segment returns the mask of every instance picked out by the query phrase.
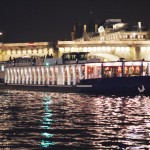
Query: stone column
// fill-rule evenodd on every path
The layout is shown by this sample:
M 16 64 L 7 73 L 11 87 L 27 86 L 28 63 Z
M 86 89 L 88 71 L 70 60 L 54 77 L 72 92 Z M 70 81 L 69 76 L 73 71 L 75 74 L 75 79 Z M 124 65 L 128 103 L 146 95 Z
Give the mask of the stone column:
M 33 76 L 33 83 L 36 84 L 37 84 L 37 68 L 32 68 Z
M 71 85 L 71 80 L 70 69 L 69 64 L 67 67 L 66 65 L 67 73 L 67 85 Z
M 14 70 L 14 83 L 17 84 L 18 76 L 17 72 L 17 68 L 12 69 Z
M 9 67 L 8 72 L 8 83 L 11 83 L 11 72 Z
M 140 58 L 140 47 L 138 46 L 136 47 L 135 48 L 135 60 L 139 60 L 143 58 Z
M 24 84 L 25 82 L 24 69 L 25 68 L 21 68 L 21 80 L 22 82 L 20 83 Z
M 50 71 L 49 67 L 44 68 L 46 69 L 46 73 L 47 77 L 46 75 L 47 80 L 46 78 L 46 84 L 49 85 L 50 81 Z
M 63 78 L 62 71 L 62 67 L 58 66 L 57 67 L 57 84 L 59 85 L 63 84 Z
M 60 73 L 60 71 L 59 66 L 56 66 L 55 69 L 56 80 L 56 84 L 59 85 L 60 83 L 59 79 Z
M 33 68 L 29 67 L 29 77 L 30 81 L 29 84 L 32 84 L 33 79 L 32 74 L 32 69 Z
M 10 83 L 10 74 L 9 69 L 6 68 L 5 71 L 5 83 Z
M 8 71 L 8 83 L 11 83 L 11 73 L 9 68 Z
M 73 85 L 76 85 L 76 66 L 74 65 L 72 65 L 73 78 Z
M 9 67 L 9 83 L 11 83 L 11 69 Z
M 61 66 L 62 78 L 62 84 L 65 85 L 65 73 L 64 66 Z
M 10 69 L 11 77 L 11 83 L 14 83 L 14 73 L 12 68 Z
M 42 76 L 41 74 L 42 79 L 42 83 L 44 86 L 45 82 L 45 67 L 41 67 Z
M 54 71 L 54 67 L 51 67 L 51 74 L 52 72 L 51 76 L 52 74 L 51 81 L 52 85 L 56 84 L 55 83 L 55 78 L 54 74 L 55 76 Z
M 21 72 L 20 68 L 17 69 L 18 79 L 18 84 L 22 83 L 21 82 L 21 73 L 19 72 Z
M 28 68 L 24 68 L 25 78 L 25 84 L 28 84 L 29 82 L 29 77 Z
M 82 66 L 80 65 L 78 65 L 78 70 L 79 76 L 79 80 L 82 79 Z
M 137 59 L 136 58 L 136 54 L 135 56 L 136 53 L 135 48 L 133 45 L 131 48 L 130 46 L 131 52 L 132 61 L 133 60 Z
M 37 68 L 38 76 L 38 84 L 41 84 L 41 68 L 39 67 Z

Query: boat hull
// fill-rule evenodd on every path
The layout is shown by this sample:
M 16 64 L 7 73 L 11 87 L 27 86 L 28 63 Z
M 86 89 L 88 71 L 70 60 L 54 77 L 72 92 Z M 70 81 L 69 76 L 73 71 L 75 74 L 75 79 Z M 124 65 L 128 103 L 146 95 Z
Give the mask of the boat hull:
M 82 80 L 80 84 L 85 85 L 92 85 L 92 88 L 90 90 L 85 88 L 86 89 L 81 89 L 83 93 L 84 92 L 89 92 L 97 94 L 142 94 L 140 93 L 150 94 L 150 76 L 135 76 L 131 77 L 123 77 L 105 78 L 100 78 L 94 79 Z
M 95 94 L 99 94 L 108 95 L 112 94 L 119 95 L 132 95 L 143 94 L 150 95 L 150 76 L 134 76 L 132 77 L 122 77 L 106 78 L 102 78 L 88 79 L 84 80 L 84 79 L 80 81 L 80 84 L 76 85 L 39 85 L 23 84 L 25 85 L 19 84 L 7 84 L 1 85 L 1 88 L 4 89 L 26 90 L 33 91 L 38 91 L 53 92 L 72 93 L 78 93 Z

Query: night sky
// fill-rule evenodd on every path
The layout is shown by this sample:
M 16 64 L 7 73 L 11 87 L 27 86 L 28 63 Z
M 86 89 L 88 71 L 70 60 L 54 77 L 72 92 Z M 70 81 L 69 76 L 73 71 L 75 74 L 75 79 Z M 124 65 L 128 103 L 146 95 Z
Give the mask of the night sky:
M 39 42 L 41 41 L 54 42 L 58 40 L 70 40 L 70 34 L 73 29 L 73 25 L 78 19 L 83 24 L 87 24 L 89 17 L 89 13 L 93 12 L 94 19 L 100 23 L 104 21 L 105 19 L 114 18 L 118 19 L 119 18 L 131 24 L 137 24 L 137 22 L 141 21 L 143 25 L 150 25 L 150 0 L 0 0 L 0 31 L 3 32 L 3 36 L 1 37 L 1 41 L 6 43 L 21 42 L 35 42 L 35 41 Z

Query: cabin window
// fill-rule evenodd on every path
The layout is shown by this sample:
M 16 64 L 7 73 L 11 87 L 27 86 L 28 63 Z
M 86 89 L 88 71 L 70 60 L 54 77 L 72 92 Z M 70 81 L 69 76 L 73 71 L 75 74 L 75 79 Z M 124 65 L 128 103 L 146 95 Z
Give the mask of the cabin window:
M 94 67 L 92 66 L 87 66 L 87 74 L 89 79 L 92 78 L 94 78 Z
M 58 68 L 54 68 L 54 84 L 57 84 L 57 80 L 58 72 Z
M 122 75 L 122 67 L 120 66 L 115 67 L 117 66 L 110 66 L 108 67 L 104 67 L 104 76 L 107 77 L 121 77 Z
M 85 77 L 85 67 L 86 66 L 82 65 L 82 79 L 86 78 Z
M 71 84 L 73 84 L 73 69 L 71 65 L 69 68 L 69 70 L 71 78 Z
M 101 73 L 102 75 L 101 71 L 101 67 L 99 66 L 97 66 L 97 70 L 96 77 L 97 78 L 101 77 Z
M 70 56 L 70 60 L 76 60 L 76 55 L 75 54 L 71 54 Z
M 149 75 L 150 73 L 150 69 L 149 65 L 145 66 L 143 68 L 143 74 L 145 75 Z
M 77 65 L 76 68 L 76 80 L 78 83 L 80 79 L 79 76 L 79 71 Z
M 135 68 L 135 73 L 136 75 L 140 75 L 140 67 L 138 66 L 136 67 Z
M 81 60 L 87 60 L 87 54 L 89 53 L 79 52 L 80 53 L 75 52 L 73 53 L 66 53 L 62 55 L 62 56 L 63 61 L 76 60 L 74 61 Z
M 140 75 L 141 70 L 140 67 L 141 66 L 126 66 L 125 69 L 125 75 L 128 76 L 136 75 Z
M 87 59 L 87 55 L 84 54 L 80 54 L 79 56 L 79 60 L 86 60 Z

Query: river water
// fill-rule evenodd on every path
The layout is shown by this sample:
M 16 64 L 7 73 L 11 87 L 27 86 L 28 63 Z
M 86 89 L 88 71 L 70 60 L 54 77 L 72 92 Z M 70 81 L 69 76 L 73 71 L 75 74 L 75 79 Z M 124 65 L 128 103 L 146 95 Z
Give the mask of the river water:
M 111 96 L 99 96 L 69 93 L 51 93 L 9 90 L 5 90 L 0 92 L 0 150 L 38 150 L 42 149 L 63 150 L 76 150 L 80 149 L 85 150 L 104 150 L 115 149 L 137 150 L 142 149 L 146 150 L 150 149 L 150 97 L 142 96 L 137 96 L 131 97 L 127 96 L 123 97 Z

